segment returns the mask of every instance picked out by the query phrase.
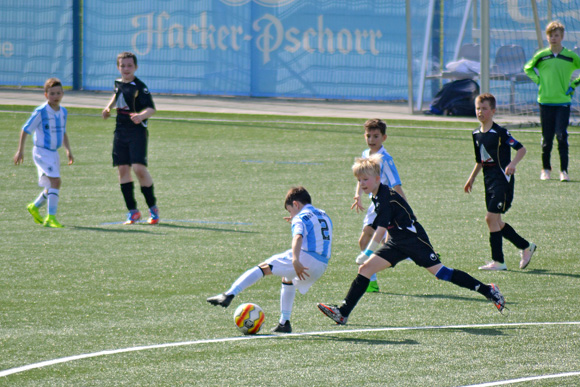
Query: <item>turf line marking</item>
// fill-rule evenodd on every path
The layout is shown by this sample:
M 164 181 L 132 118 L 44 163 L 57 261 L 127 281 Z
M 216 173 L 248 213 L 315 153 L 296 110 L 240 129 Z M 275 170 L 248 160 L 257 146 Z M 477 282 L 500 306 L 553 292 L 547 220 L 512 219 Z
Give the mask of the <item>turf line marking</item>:
M 242 222 L 218 221 L 214 221 L 192 220 L 182 220 L 162 219 L 162 223 L 164 222 L 181 223 L 185 223 L 208 224 L 232 225 L 249 225 L 249 226 L 253 225 L 252 223 Z M 113 225 L 124 224 L 124 221 L 119 221 L 117 222 L 109 222 L 101 223 L 101 225 Z M 147 223 L 147 220 L 140 220 L 135 223 Z
M 153 349 L 160 349 L 201 344 L 244 341 L 245 340 L 270 339 L 281 339 L 291 337 L 323 335 L 334 335 L 348 333 L 382 332 L 395 331 L 434 330 L 457 329 L 484 328 L 519 327 L 530 326 L 576 325 L 580 325 L 580 321 L 573 321 L 571 322 L 540 322 L 518 323 L 478 324 L 439 326 L 393 327 L 376 328 L 350 329 L 313 332 L 293 333 L 282 335 L 261 335 L 245 336 L 215 339 L 209 339 L 181 342 L 160 344 L 134 347 L 113 350 L 109 350 L 66 357 L 31 364 L 0 371 L 0 377 L 3 377 L 31 370 L 68 362 L 84 359 L 117 354 L 141 351 Z M 478 386 L 487 386 L 487 384 L 483 384 Z
M 560 378 L 568 377 L 573 376 L 580 376 L 580 371 L 576 371 L 574 372 L 570 372 L 548 375 L 537 376 L 529 377 L 525 377 L 521 378 L 502 381 L 485 383 L 466 386 L 461 387 L 488 387 L 504 385 L 509 384 L 519 383 L 531 381 L 547 379 Z

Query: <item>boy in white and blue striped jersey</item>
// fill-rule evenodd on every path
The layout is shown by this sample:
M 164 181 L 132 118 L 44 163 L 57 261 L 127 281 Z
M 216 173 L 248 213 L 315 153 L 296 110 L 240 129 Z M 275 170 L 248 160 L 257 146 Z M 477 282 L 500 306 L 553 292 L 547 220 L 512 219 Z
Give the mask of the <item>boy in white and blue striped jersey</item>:
M 324 211 L 314 207 L 311 203 L 311 198 L 305 187 L 294 187 L 289 190 L 285 199 L 284 207 L 290 213 L 290 217 L 286 218 L 292 225 L 292 248 L 280 254 L 274 255 L 260 264 L 248 270 L 239 277 L 226 292 L 207 299 L 210 304 L 228 307 L 234 297 L 242 291 L 255 283 L 266 275 L 273 274 L 282 277 L 282 283 L 280 299 L 281 316 L 278 324 L 271 332 L 291 333 L 290 319 L 297 288 L 304 295 L 314 283 L 322 276 L 326 269 L 331 255 L 333 228 L 331 220 Z
M 28 135 L 33 134 L 33 160 L 37 167 L 39 179 L 38 183 L 43 189 L 34 202 L 29 203 L 27 208 L 36 223 L 41 224 L 47 227 L 59 228 L 63 227 L 56 218 L 61 183 L 60 172 L 60 161 L 58 148 L 64 146 L 68 159 L 68 165 L 73 164 L 74 160 L 66 131 L 67 111 L 65 107 L 59 106 L 64 94 L 61 81 L 56 78 L 50 78 L 45 82 L 44 89 L 47 102 L 37 107 L 23 127 L 21 133 L 17 152 L 14 157 L 14 162 L 16 166 L 22 163 L 25 141 Z M 39 210 L 46 202 L 48 209 L 45 219 L 40 215 Z

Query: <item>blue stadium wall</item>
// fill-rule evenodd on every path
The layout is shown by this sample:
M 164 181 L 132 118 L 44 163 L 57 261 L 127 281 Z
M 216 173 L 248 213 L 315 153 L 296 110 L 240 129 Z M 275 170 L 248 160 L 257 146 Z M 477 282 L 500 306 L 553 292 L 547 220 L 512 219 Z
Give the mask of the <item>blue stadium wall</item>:
M 406 45 L 405 2 L 401 0 L 128 0 L 121 2 L 111 0 L 3 0 L 0 16 L 0 85 L 42 85 L 46 77 L 57 76 L 67 85 L 88 90 L 111 90 L 113 81 L 118 75 L 115 62 L 116 55 L 123 50 L 137 53 L 139 61 L 138 77 L 143 78 L 153 92 L 182 94 L 342 99 L 391 101 L 406 100 L 408 95 Z M 467 0 L 438 0 L 429 61 L 431 65 L 447 63 L 452 57 L 465 6 Z M 418 81 L 429 0 L 412 0 L 413 74 Z M 509 6 L 517 8 L 518 0 L 492 0 L 492 20 L 503 28 L 517 30 L 524 23 L 505 9 Z M 427 83 L 426 101 L 441 85 L 437 81 Z M 552 8 L 572 7 L 570 0 L 552 0 Z M 526 55 L 532 56 L 535 47 L 526 42 Z M 464 42 L 470 42 L 471 22 Z

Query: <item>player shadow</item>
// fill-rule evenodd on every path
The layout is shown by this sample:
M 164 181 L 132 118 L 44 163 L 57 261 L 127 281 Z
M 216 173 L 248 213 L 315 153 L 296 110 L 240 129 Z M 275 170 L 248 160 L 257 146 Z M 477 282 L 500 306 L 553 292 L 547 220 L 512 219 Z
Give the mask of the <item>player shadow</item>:
M 533 270 L 519 271 L 512 271 L 509 273 L 515 273 L 523 275 L 539 275 L 554 276 L 558 276 L 574 278 L 578 279 L 580 278 L 580 274 L 554 272 L 549 270 L 543 269 L 531 269 Z
M 234 229 L 219 228 L 190 225 L 185 224 L 185 225 L 170 223 L 160 223 L 152 227 L 158 228 L 177 228 L 181 229 L 202 230 L 220 232 L 246 233 L 247 234 L 256 234 L 259 232 L 253 231 L 249 231 Z M 151 227 L 149 224 L 148 227 Z
M 127 233 L 150 234 L 161 234 L 152 230 L 138 229 L 130 227 L 120 228 L 95 227 L 77 226 L 68 226 L 67 224 L 66 228 L 84 231 L 108 232 L 111 233 Z
M 388 340 L 374 339 L 356 338 L 340 336 L 324 335 L 313 335 L 308 338 L 324 341 L 333 341 L 347 343 L 357 344 L 378 345 L 419 345 L 420 343 L 415 340 L 406 339 L 402 340 Z
M 382 294 L 396 296 L 401 296 L 417 298 L 432 299 L 454 300 L 459 301 L 464 301 L 485 303 L 489 303 L 489 300 L 483 299 L 478 297 L 476 298 L 464 296 L 460 296 L 445 294 L 403 294 L 388 292 L 382 292 L 382 291 L 377 294 Z

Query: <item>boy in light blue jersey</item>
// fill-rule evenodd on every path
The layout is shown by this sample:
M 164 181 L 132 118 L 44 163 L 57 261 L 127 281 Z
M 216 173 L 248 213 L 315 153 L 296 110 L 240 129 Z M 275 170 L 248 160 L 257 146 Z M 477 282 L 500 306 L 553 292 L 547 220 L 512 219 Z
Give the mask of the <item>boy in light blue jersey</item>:
M 44 188 L 35 201 L 28 204 L 27 208 L 36 223 L 41 224 L 47 227 L 60 228 L 64 227 L 56 219 L 61 182 L 60 173 L 60 161 L 58 150 L 61 146 L 65 147 L 69 165 L 73 164 L 74 160 L 66 132 L 67 110 L 60 105 L 64 93 L 61 81 L 56 78 L 50 78 L 45 82 L 44 89 L 47 102 L 37 107 L 23 127 L 20 135 L 19 146 L 13 159 L 16 166 L 23 162 L 23 156 L 25 141 L 28 135 L 33 134 L 34 145 L 33 150 L 33 159 L 38 171 L 39 185 Z M 44 219 L 39 212 L 39 208 L 47 202 L 47 215 Z
M 272 274 L 282 277 L 282 283 L 280 299 L 281 316 L 278 325 L 272 329 L 272 332 L 284 333 L 292 333 L 290 319 L 297 288 L 303 295 L 322 276 L 326 269 L 331 255 L 333 228 L 331 220 L 324 211 L 312 206 L 310 195 L 304 187 L 296 187 L 289 190 L 286 196 L 284 207 L 290 213 L 290 217 L 284 218 L 292 223 L 292 248 L 283 253 L 275 255 L 245 272 L 231 285 L 230 289 L 223 293 L 206 299 L 210 304 L 228 307 L 235 296 L 258 281 L 266 275 Z
M 383 145 L 387 138 L 385 122 L 379 119 L 368 119 L 364 125 L 365 135 L 365 140 L 369 148 L 362 152 L 362 158 L 367 158 L 375 154 L 381 155 L 381 169 L 380 173 L 381 183 L 386 185 L 393 189 L 406 200 L 404 193 L 401 186 L 401 181 L 392 156 L 387 152 Z M 363 229 L 359 241 L 359 247 L 362 251 L 366 251 L 376 230 L 372 226 L 376 216 L 375 209 L 373 202 L 371 201 L 363 222 Z M 357 183 L 354 199 L 351 209 L 356 208 L 357 212 L 364 210 L 361 199 L 363 193 L 359 183 Z M 373 274 L 367 292 L 378 292 L 379 290 L 376 274 Z M 362 264 L 367 257 L 361 254 L 357 259 L 357 264 Z M 372 250 L 376 250 L 377 246 L 373 246 Z

